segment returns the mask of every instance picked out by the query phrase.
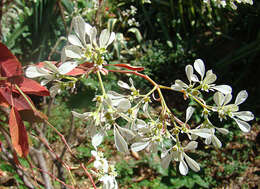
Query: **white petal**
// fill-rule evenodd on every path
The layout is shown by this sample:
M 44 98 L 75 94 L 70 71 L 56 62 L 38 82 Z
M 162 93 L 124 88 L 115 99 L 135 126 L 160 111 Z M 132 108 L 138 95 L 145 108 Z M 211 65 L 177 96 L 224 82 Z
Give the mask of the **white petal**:
M 229 131 L 227 129 L 223 128 L 216 128 L 219 132 L 225 135 L 229 133 Z
M 120 101 L 117 107 L 118 112 L 124 112 L 128 111 L 131 107 L 131 104 L 129 100 L 128 99 L 124 99 Z
M 195 70 L 200 74 L 201 78 L 202 80 L 205 74 L 205 66 L 202 60 L 201 59 L 197 59 L 196 61 L 195 59 L 194 66 Z
M 106 29 L 102 30 L 102 31 L 99 38 L 99 44 L 100 48 L 105 48 L 110 36 L 110 33 L 108 29 Z
M 85 32 L 89 37 L 90 35 L 92 26 L 90 24 L 86 23 L 85 24 Z
M 78 36 L 80 40 L 83 44 L 85 47 L 85 22 L 81 16 L 79 16 L 75 17 L 72 21 L 72 24 L 75 32 Z
M 181 160 L 179 166 L 179 170 L 182 175 L 186 175 L 188 172 L 188 167 L 184 160 Z
M 230 86 L 226 85 L 218 85 L 210 88 L 217 90 L 218 91 L 219 91 L 224 94 L 228 94 L 232 93 L 232 88 Z
M 68 36 L 68 40 L 71 44 L 76 46 L 83 47 L 81 42 L 77 36 L 76 35 L 72 35 L 72 34 Z
M 187 65 L 185 68 L 186 74 L 189 81 L 191 82 L 193 74 L 193 67 L 191 65 Z
M 198 163 L 194 160 L 184 153 L 184 156 L 186 161 L 191 169 L 196 172 L 200 171 L 200 167 Z
M 78 63 L 76 62 L 66 62 L 62 64 L 61 65 L 58 69 L 60 74 L 64 74 L 68 73 L 73 70 L 73 69 L 77 67 Z
M 238 119 L 234 119 L 238 125 L 240 129 L 244 132 L 249 132 L 251 128 L 251 126 L 246 122 Z
M 126 138 L 127 141 L 132 140 L 135 136 L 135 134 L 133 133 L 134 132 L 126 128 L 123 128 L 119 126 L 117 126 L 118 129 L 124 138 Z
M 188 122 L 195 110 L 193 107 L 189 106 L 186 111 L 186 124 Z
M 178 85 L 173 84 L 175 85 L 171 85 L 171 89 L 175 90 L 176 91 L 180 91 L 184 89 L 180 86 Z
M 81 51 L 80 47 L 72 45 L 68 45 L 70 46 L 66 46 L 65 49 L 65 55 L 70 58 L 81 58 L 82 51 Z
M 130 89 L 130 86 L 126 83 L 120 80 L 119 80 L 117 84 L 121 87 L 126 89 Z
M 104 137 L 103 133 L 100 132 L 96 134 L 92 137 L 92 142 L 91 140 L 92 143 L 92 147 L 93 145 L 96 149 L 98 145 L 99 146 L 102 142 Z
M 205 140 L 205 144 L 209 145 L 211 143 L 212 139 L 211 135 L 210 137 L 206 138 Z
M 115 39 L 115 33 L 113 31 L 110 36 L 109 40 L 106 45 L 106 47 L 110 45 Z
M 216 92 L 213 97 L 213 99 L 217 106 L 219 107 L 223 105 L 225 98 L 223 94 L 219 92 Z
M 254 116 L 252 112 L 248 111 L 241 111 L 239 112 L 234 112 L 233 115 L 244 121 L 250 121 L 254 119 Z
M 114 129 L 114 137 L 116 148 L 117 146 L 118 151 L 126 153 L 129 153 L 128 148 L 128 146 L 126 142 L 119 132 L 117 128 L 115 126 Z
M 58 73 L 58 69 L 53 62 L 47 61 L 45 61 L 43 65 L 45 66 L 43 67 L 55 73 Z
M 175 85 L 179 85 L 179 86 L 184 88 L 188 88 L 188 85 L 182 81 L 180 80 L 175 80 Z
M 214 135 L 212 135 L 212 142 L 215 147 L 220 148 L 221 148 L 222 144 L 220 140 Z
M 192 141 L 188 143 L 187 146 L 184 147 L 185 150 L 193 150 L 197 148 L 198 144 L 198 142 L 194 141 Z
M 39 68 L 38 70 L 36 66 L 30 66 L 26 69 L 25 73 L 26 77 L 30 78 L 34 78 L 44 76 L 49 75 L 49 73 L 43 73 L 39 72 Z
M 82 119 L 85 119 L 89 117 L 92 113 L 90 112 L 86 112 L 82 114 L 78 113 L 74 111 L 72 111 L 72 115 L 75 117 Z
M 225 97 L 223 105 L 224 105 L 228 104 L 231 100 L 232 99 L 232 95 L 230 94 L 226 94 Z
M 97 45 L 96 40 L 97 31 L 95 27 L 92 27 L 90 31 L 90 37 L 89 35 L 90 39 L 91 44 Z
M 199 136 L 203 138 L 207 138 L 211 136 L 210 131 L 210 129 L 204 128 L 202 129 L 196 129 L 190 130 L 190 134 L 191 133 L 195 135 Z
M 217 76 L 211 71 L 213 70 L 209 70 L 208 72 L 207 70 L 206 76 L 204 80 L 204 83 L 207 84 L 211 84 L 215 82 L 217 78 Z
M 243 90 L 239 92 L 236 98 L 235 103 L 236 105 L 240 105 L 242 103 L 247 99 L 248 95 L 247 91 L 245 90 Z
M 140 151 L 144 149 L 148 146 L 150 142 L 149 141 L 147 142 L 137 142 L 132 144 L 131 147 L 132 151 L 136 152 Z
M 171 155 L 167 153 L 168 154 L 164 156 L 161 160 L 161 165 L 163 169 L 167 169 L 168 168 L 171 161 Z

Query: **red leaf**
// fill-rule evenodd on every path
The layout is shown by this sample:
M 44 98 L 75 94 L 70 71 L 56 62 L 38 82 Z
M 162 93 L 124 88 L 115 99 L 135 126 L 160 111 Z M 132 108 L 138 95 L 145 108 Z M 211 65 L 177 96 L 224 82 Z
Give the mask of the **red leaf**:
M 85 73 L 86 71 L 82 69 L 78 68 L 74 68 L 74 69 L 64 75 L 74 76 L 81 75 Z
M 0 62 L 1 76 L 4 77 L 9 77 L 18 76 L 22 75 L 22 68 L 21 64 L 13 54 L 9 50 L 4 44 L 0 43 Z
M 1 99 L 5 102 L 9 104 L 10 106 L 14 106 L 18 111 L 22 110 L 26 110 L 31 109 L 31 106 L 29 104 L 22 95 L 15 93 L 13 93 L 10 89 L 6 87 L 7 88 L 0 88 L 0 99 Z M 13 105 L 12 102 L 12 97 L 13 99 Z M 33 104 L 32 100 L 31 103 Z M 28 99 L 30 99 L 29 96 Z
M 22 82 L 19 85 L 20 89 L 25 93 L 28 94 L 32 94 L 40 96 L 49 96 L 50 94 L 48 90 L 35 81 L 27 78 L 24 78 Z
M 137 67 L 126 64 L 108 64 L 113 66 L 122 67 L 130 70 L 137 71 L 142 71 L 145 69 L 142 67 Z
M 27 134 L 26 129 L 23 123 L 17 110 L 13 107 L 12 106 L 10 113 L 9 122 L 9 126 L 12 143 L 15 150 L 19 156 L 25 157 L 28 155 L 29 149 L 28 137 Z

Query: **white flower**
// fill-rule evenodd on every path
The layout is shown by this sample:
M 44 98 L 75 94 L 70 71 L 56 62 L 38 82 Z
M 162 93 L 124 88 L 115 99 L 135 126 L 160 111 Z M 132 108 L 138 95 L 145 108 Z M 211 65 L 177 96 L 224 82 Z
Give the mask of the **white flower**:
M 197 59 L 196 61 L 195 59 L 194 66 L 195 70 L 198 72 L 201 77 L 200 83 L 201 85 L 201 89 L 207 92 L 210 90 L 216 90 L 222 92 L 223 94 L 227 94 L 232 92 L 232 88 L 230 86 L 226 85 L 215 85 L 214 82 L 216 81 L 217 77 L 212 71 L 213 70 L 208 70 L 206 73 L 206 77 L 205 74 L 205 67 L 204 63 L 201 59 Z M 203 77 L 205 76 L 205 78 Z
M 185 147 L 181 147 L 175 146 L 173 147 L 169 150 L 162 153 L 162 157 L 161 164 L 162 162 L 162 167 L 166 169 L 169 165 L 172 159 L 180 162 L 179 166 L 179 170 L 182 175 L 186 175 L 188 172 L 188 165 L 193 171 L 198 172 L 200 169 L 200 167 L 198 163 L 187 155 L 184 151 L 189 150 L 193 150 L 197 148 L 197 145 L 198 143 L 194 141 L 192 141 Z M 185 163 L 187 162 L 187 164 Z M 185 161 L 186 159 L 186 162 Z
M 230 94 L 225 95 L 219 92 L 216 92 L 213 97 L 215 104 L 216 102 L 217 107 L 213 107 L 213 110 L 218 112 L 220 119 L 224 118 L 227 116 L 226 115 L 235 120 L 239 127 L 243 132 L 249 132 L 251 127 L 250 126 L 247 122 L 248 121 L 250 121 L 254 119 L 254 115 L 249 111 L 239 111 L 239 105 L 245 101 L 247 99 L 248 95 L 246 91 L 244 90 L 242 91 L 240 91 L 237 96 L 234 104 L 228 104 L 231 100 L 232 99 L 232 95 Z
M 41 68 L 41 66 L 30 66 L 26 69 L 25 74 L 27 77 L 31 78 L 42 77 L 46 79 L 42 81 L 42 85 L 45 85 L 50 81 L 55 79 L 57 74 L 63 75 L 68 73 L 72 70 L 77 66 L 77 64 L 73 62 L 66 62 L 62 64 L 58 67 L 56 67 L 54 63 L 49 61 L 44 61 Z
M 107 175 L 102 176 L 99 180 L 103 182 L 103 186 L 102 189 L 118 189 L 118 186 L 117 181 L 116 181 L 114 176 L 109 175 L 105 174 Z
M 70 34 L 68 37 L 68 41 L 69 41 L 71 45 L 66 46 L 64 49 L 66 57 L 73 59 L 82 59 L 86 61 L 90 61 L 91 60 L 95 62 L 96 64 L 101 65 L 104 61 L 102 56 L 101 57 L 97 57 L 97 53 L 102 55 L 105 52 L 106 52 L 106 48 L 114 41 L 115 37 L 115 33 L 113 31 L 112 33 L 107 29 L 102 30 L 97 44 L 97 29 L 84 21 L 82 17 L 78 16 L 74 18 L 72 22 L 75 34 Z M 86 40 L 86 36 L 87 34 L 88 38 Z
M 103 157 L 103 153 L 102 152 L 94 151 L 92 149 L 91 153 L 93 157 L 94 156 L 95 157 L 94 166 L 97 170 L 102 172 L 103 173 L 107 173 L 109 169 L 109 166 L 107 160 Z

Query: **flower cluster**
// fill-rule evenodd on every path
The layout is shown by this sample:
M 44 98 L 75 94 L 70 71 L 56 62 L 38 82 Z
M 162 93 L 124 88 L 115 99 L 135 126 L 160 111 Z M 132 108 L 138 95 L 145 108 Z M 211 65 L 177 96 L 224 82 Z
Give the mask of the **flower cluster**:
M 117 189 L 118 187 L 118 185 L 115 179 L 116 175 L 117 177 L 117 171 L 116 173 L 114 165 L 109 165 L 107 160 L 104 157 L 103 153 L 97 150 L 98 145 L 100 145 L 103 139 L 103 135 L 99 133 L 92 138 L 92 145 L 94 146 L 95 150 L 92 150 L 91 153 L 94 158 L 95 158 L 94 165 L 93 165 L 96 170 L 97 171 L 92 171 L 93 175 L 95 175 L 98 179 L 99 181 L 103 182 L 103 189 Z
M 188 167 L 195 171 L 199 171 L 200 167 L 197 162 L 187 155 L 188 151 L 195 151 L 198 144 L 197 139 L 201 137 L 206 145 L 213 145 L 219 149 L 222 145 L 220 140 L 215 133 L 227 134 L 229 131 L 225 128 L 212 124 L 210 120 L 211 115 L 218 114 L 220 121 L 230 118 L 234 120 L 243 132 L 249 132 L 250 126 L 247 122 L 254 119 L 254 115 L 249 111 L 239 111 L 239 105 L 245 101 L 248 95 L 246 91 L 241 91 L 237 96 L 234 103 L 230 104 L 232 97 L 232 88 L 226 84 L 216 85 L 217 76 L 210 70 L 206 71 L 204 63 L 201 59 L 196 59 L 193 65 L 187 65 L 185 69 L 187 79 L 187 83 L 177 79 L 174 84 L 170 87 L 159 85 L 147 76 L 139 73 L 142 69 L 123 64 L 114 64 L 121 68 L 125 68 L 132 71 L 118 70 L 108 70 L 124 73 L 131 73 L 140 76 L 149 81 L 154 87 L 148 93 L 143 94 L 135 87 L 132 79 L 130 78 L 128 83 L 122 81 L 118 81 L 118 86 L 121 87 L 122 94 L 115 91 L 107 91 L 103 83 L 102 78 L 100 73 L 105 73 L 106 62 L 104 56 L 107 51 L 107 47 L 115 40 L 115 33 L 105 29 L 100 34 L 99 40 L 97 40 L 97 29 L 87 23 L 79 16 L 74 18 L 72 23 L 75 34 L 69 34 L 68 39 L 70 44 L 64 47 L 62 61 L 59 66 L 46 62 L 41 66 L 30 66 L 26 71 L 26 75 L 33 78 L 38 77 L 44 78 L 43 83 L 45 84 L 51 81 L 56 81 L 56 83 L 63 83 L 63 79 L 67 79 L 75 83 L 78 79 L 74 76 L 79 73 L 88 76 L 88 74 L 93 73 L 97 75 L 102 93 L 98 95 L 92 100 L 96 102 L 96 106 L 93 111 L 82 113 L 72 111 L 72 115 L 89 123 L 87 127 L 88 136 L 90 136 L 95 150 L 90 153 L 95 157 L 93 174 L 96 175 L 99 181 L 103 182 L 103 188 L 109 189 L 118 188 L 115 178 L 116 174 L 113 166 L 109 166 L 107 161 L 97 147 L 102 143 L 104 136 L 108 135 L 108 130 L 113 130 L 113 134 L 115 145 L 118 151 L 124 153 L 129 153 L 131 150 L 137 152 L 145 149 L 151 152 L 156 152 L 161 151 L 161 159 L 162 167 L 167 168 L 172 160 L 179 162 L 179 172 L 185 176 L 188 172 Z M 196 108 L 189 106 L 186 111 L 186 119 L 183 121 L 175 116 L 167 105 L 162 94 L 161 89 L 165 89 L 178 92 L 183 93 L 185 99 L 190 99 L 196 102 L 202 109 L 202 116 L 203 122 L 195 126 L 188 124 Z M 214 103 L 210 105 L 203 98 L 203 93 L 209 93 L 214 92 L 213 99 Z M 159 100 L 161 109 L 158 113 L 152 113 L 151 103 Z M 83 71 L 74 71 L 80 67 L 84 67 Z M 170 145 L 165 145 L 165 141 L 170 141 Z M 154 98 L 156 92 L 160 98 Z M 186 142 L 180 139 L 186 138 Z M 136 10 L 132 8 L 133 13 Z
M 232 0 L 228 1 L 224 0 L 203 0 L 203 2 L 209 5 L 211 4 L 209 3 L 212 3 L 217 6 L 220 7 L 226 7 L 228 4 L 232 9 L 236 10 L 237 8 L 236 3 L 240 4 L 241 3 L 253 5 L 253 0 Z

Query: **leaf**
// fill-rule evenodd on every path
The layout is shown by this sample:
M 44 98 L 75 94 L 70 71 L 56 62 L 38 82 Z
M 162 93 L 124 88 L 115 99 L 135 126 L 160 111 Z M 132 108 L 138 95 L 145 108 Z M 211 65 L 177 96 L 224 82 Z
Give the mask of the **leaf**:
M 142 40 L 142 36 L 139 30 L 138 29 L 133 27 L 134 28 L 131 28 L 127 31 L 130 32 L 131 32 L 135 34 L 136 36 L 137 41 L 140 43 Z
M 126 142 L 119 132 L 117 128 L 115 126 L 114 128 L 114 138 L 116 147 L 118 150 L 118 151 L 126 153 L 129 153 L 128 146 Z
M 130 70 L 137 71 L 142 71 L 145 69 L 143 67 L 139 67 L 128 65 L 130 64 L 108 64 L 113 66 L 122 67 Z
M 17 110 L 13 107 L 12 107 L 10 112 L 9 125 L 10 133 L 13 146 L 15 150 L 19 156 L 25 157 L 28 155 L 29 149 L 28 138 L 27 134 L 26 129 Z
M 9 88 L 0 88 L 0 95 L 2 100 L 3 100 L 11 106 L 11 105 L 15 105 L 14 106 L 18 111 L 23 110 L 30 110 L 31 108 L 31 107 L 25 99 L 24 97 L 11 91 Z M 11 96 L 13 99 L 13 104 L 11 98 Z M 34 103 L 32 102 L 31 102 L 32 104 Z M 28 98 L 29 100 L 29 97 Z
M 41 96 L 49 96 L 50 94 L 49 92 L 45 87 L 40 85 L 40 84 L 33 80 L 26 78 L 24 78 L 22 82 L 22 83 L 19 84 L 20 89 L 25 93 L 27 94 L 31 94 Z
M 18 60 L 5 45 L 0 42 L 0 62 L 1 76 L 4 77 L 11 77 L 18 76 L 22 75 L 22 68 L 21 64 Z

